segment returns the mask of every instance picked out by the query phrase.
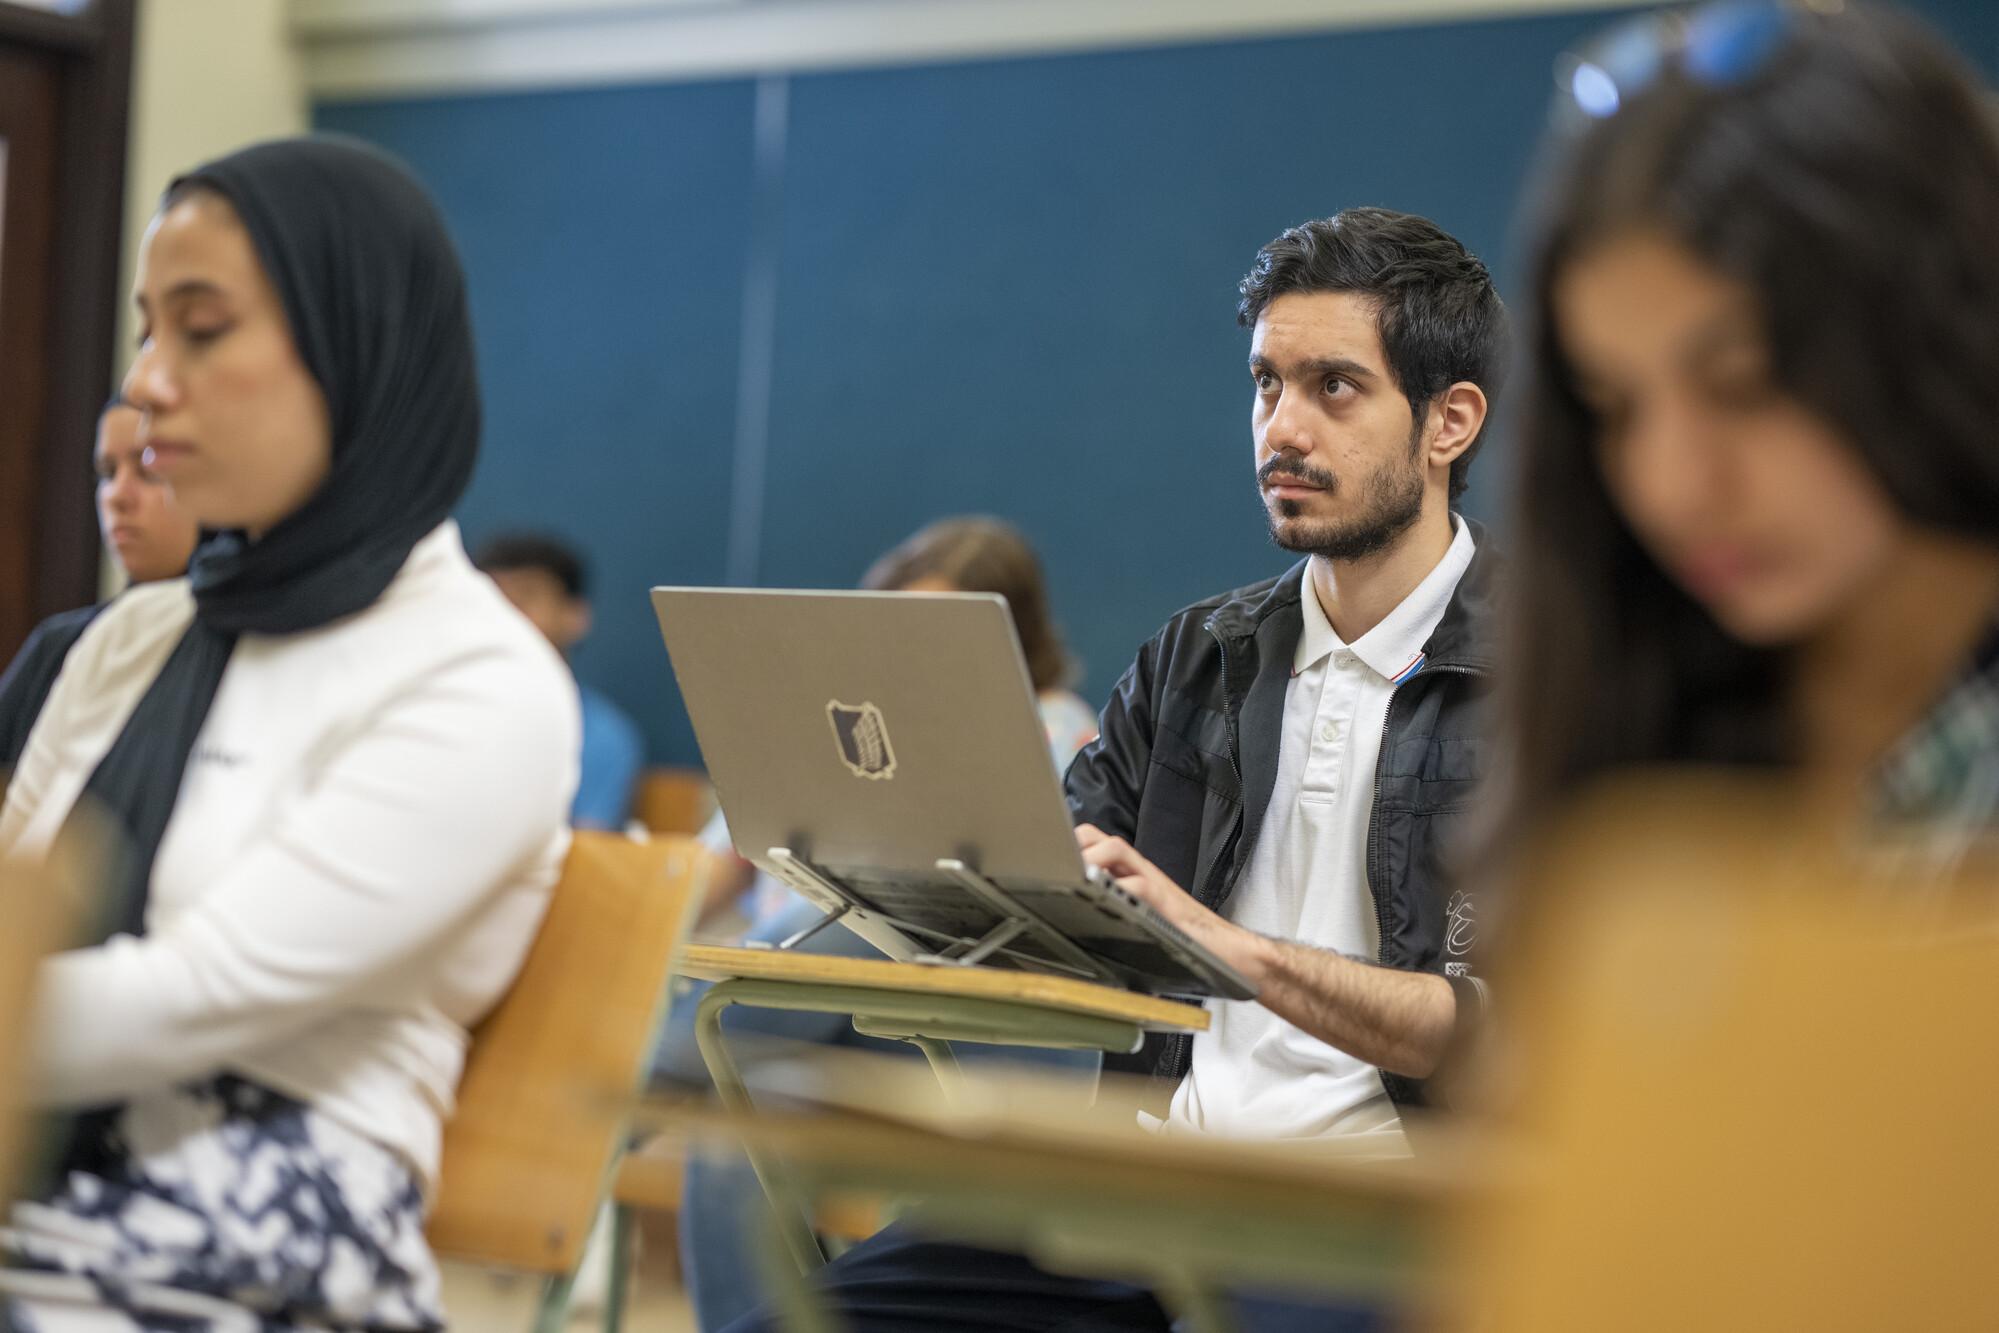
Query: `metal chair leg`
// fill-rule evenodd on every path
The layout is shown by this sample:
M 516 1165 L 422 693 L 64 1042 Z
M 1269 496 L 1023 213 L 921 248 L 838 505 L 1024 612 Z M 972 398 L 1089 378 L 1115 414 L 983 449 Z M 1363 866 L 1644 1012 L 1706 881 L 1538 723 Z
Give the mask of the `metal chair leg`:
M 632 1262 L 632 1247 L 634 1232 L 632 1210 L 621 1204 L 613 1204 L 610 1239 L 611 1247 L 608 1290 L 605 1299 L 602 1327 L 605 1333 L 622 1333 L 626 1306 L 635 1272 Z
M 544 1284 L 543 1293 L 533 1325 L 534 1333 L 561 1333 L 567 1323 L 568 1310 L 576 1276 L 572 1272 L 561 1276 L 548 1278 Z

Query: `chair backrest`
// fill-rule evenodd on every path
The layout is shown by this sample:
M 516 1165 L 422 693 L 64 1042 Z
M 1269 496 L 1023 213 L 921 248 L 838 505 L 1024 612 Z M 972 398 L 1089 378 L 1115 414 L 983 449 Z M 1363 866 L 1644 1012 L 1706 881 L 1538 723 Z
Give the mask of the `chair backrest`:
M 693 768 L 653 767 L 642 772 L 634 795 L 633 817 L 655 834 L 695 834 L 702 829 L 714 812 L 716 805 L 712 786 L 703 772 Z
M 455 1113 L 445 1129 L 440 1188 L 427 1233 L 439 1255 L 542 1274 L 566 1274 L 575 1268 L 626 1133 L 625 1105 L 639 1084 L 664 1001 L 670 967 L 696 903 L 702 856 L 685 837 L 639 842 L 606 833 L 578 832 L 534 945 L 507 996 L 474 1033 Z
M 1685 1330 L 1999 1328 L 1999 1283 L 1990 1264 L 1990 1215 L 1999 1180 L 1991 1127 L 1999 1121 L 1999 950 L 1986 868 L 1960 877 L 1954 903 L 1933 885 L 1871 874 L 1777 803 L 1723 786 L 1701 797 L 1669 786 L 1591 805 L 1573 835 L 1522 884 L 1550 903 L 1494 988 L 1510 1018 L 1511 1135 L 1519 1136 L 1521 1174 L 1467 1219 L 1455 1325 L 1493 1333 L 1549 1329 Z
M 18 1094 L 24 1085 L 25 1048 L 30 1026 L 28 1015 L 39 959 L 56 947 L 62 923 L 68 914 L 54 876 L 42 869 L 0 858 L 0 949 L 0 1216 L 4 1216 L 22 1165 L 20 1158 L 28 1106 Z

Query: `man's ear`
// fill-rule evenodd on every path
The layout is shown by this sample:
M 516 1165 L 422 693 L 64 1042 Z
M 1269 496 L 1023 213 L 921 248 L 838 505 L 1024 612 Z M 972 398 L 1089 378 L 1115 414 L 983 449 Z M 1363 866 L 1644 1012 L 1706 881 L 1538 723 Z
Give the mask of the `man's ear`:
M 1428 441 L 1424 453 L 1424 461 L 1427 467 L 1447 470 L 1477 439 L 1488 415 L 1488 400 L 1478 385 L 1468 381 L 1460 381 L 1452 385 L 1429 406 Z

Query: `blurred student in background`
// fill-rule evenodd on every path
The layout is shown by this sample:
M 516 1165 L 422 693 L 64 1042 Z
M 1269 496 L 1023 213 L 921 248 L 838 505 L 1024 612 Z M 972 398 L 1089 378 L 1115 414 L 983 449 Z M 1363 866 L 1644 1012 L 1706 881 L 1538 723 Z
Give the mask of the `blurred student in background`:
M 538 533 L 509 533 L 491 539 L 479 548 L 475 563 L 566 658 L 588 633 L 593 619 L 586 564 L 574 549 L 554 538 Z M 578 681 L 583 723 L 581 776 L 571 817 L 574 827 L 622 830 L 630 815 L 633 796 L 644 761 L 644 739 L 633 720 L 605 695 Z
M 1999 216 L 1999 156 L 1987 96 L 1959 58 L 1910 19 L 1862 7 L 1824 14 L 1774 3 L 1731 3 L 1625 25 L 1572 60 L 1531 245 L 1533 319 L 1522 381 L 1515 638 L 1510 674 L 1511 835 L 1558 813 L 1589 781 L 1618 768 L 1676 762 L 1756 766 L 1795 781 L 1819 818 L 1855 842 L 1892 829 L 1916 832 L 1940 869 L 1999 821 Z
M 1040 563 L 1024 536 L 1010 524 L 991 517 L 959 516 L 932 522 L 879 558 L 866 572 L 861 587 L 877 591 L 996 593 L 1006 598 L 1058 774 L 1096 734 L 1098 720 L 1088 704 L 1067 687 L 1075 671 L 1052 615 Z M 688 1163 L 680 1237 L 682 1266 L 701 1327 L 715 1330 L 755 1306 L 765 1295 L 751 1225 L 763 1205 L 761 1188 L 744 1160 L 698 1155 Z M 749 941 L 776 945 L 805 929 L 824 914 L 821 909 L 736 854 L 724 817 L 718 813 L 700 836 L 714 857 L 710 903 L 715 910 L 742 903 L 750 915 Z M 845 1016 L 738 1007 L 725 1014 L 725 1031 L 814 1042 L 870 1046 L 887 1051 L 908 1051 L 904 1045 L 860 1037 Z M 705 1085 L 707 1076 L 693 1037 L 694 1011 L 704 986 L 676 998 L 656 1066 L 660 1077 Z M 880 957 L 874 946 L 845 927 L 833 926 L 799 945 L 804 952 L 862 958 Z M 1012 1055 L 1081 1068 L 1094 1065 L 1094 1056 L 1070 1052 L 1030 1054 L 1014 1049 Z
M 172 184 L 146 234 L 135 283 L 143 340 L 123 395 L 143 412 L 143 457 L 205 534 L 185 579 L 131 589 L 102 613 L 73 648 L 0 807 L 0 855 L 35 860 L 61 841 L 112 829 L 123 845 L 86 942 L 41 965 L 26 1086 L 35 1101 L 74 1117 L 56 1171 L 0 1224 L 0 1304 L 21 1333 L 261 1327 L 438 1329 L 440 1280 L 423 1232 L 442 1136 L 471 1028 L 508 986 L 536 931 L 565 851 L 579 730 L 575 697 L 559 659 L 470 565 L 450 514 L 474 471 L 480 416 L 463 274 L 434 205 L 398 163 L 350 141 L 307 138 L 262 143 L 196 169 Z
M 98 423 L 93 458 L 97 518 L 102 539 L 130 584 L 146 584 L 183 575 L 199 535 L 194 521 L 178 507 L 169 488 L 144 466 L 138 436 L 141 413 L 130 405 L 116 399 L 104 408 Z M 103 608 L 101 604 L 57 614 L 38 625 L 0 679 L 0 775 L 16 764 L 32 727 L 72 645 Z

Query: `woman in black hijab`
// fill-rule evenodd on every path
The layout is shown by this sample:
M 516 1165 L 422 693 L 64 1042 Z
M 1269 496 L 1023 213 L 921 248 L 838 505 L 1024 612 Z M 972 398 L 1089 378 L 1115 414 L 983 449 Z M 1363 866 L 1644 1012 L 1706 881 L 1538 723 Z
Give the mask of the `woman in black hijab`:
M 70 1120 L 60 1171 L 0 1232 L 13 1271 L 0 1273 L 8 1316 L 19 1329 L 287 1326 L 414 1330 L 441 1326 L 436 1272 L 422 1237 L 425 1204 L 468 1030 L 504 990 L 531 940 L 564 852 L 578 741 L 575 693 L 557 657 L 468 562 L 449 514 L 472 474 L 480 420 L 462 272 L 434 206 L 401 166 L 362 144 L 316 137 L 261 144 L 194 170 L 170 187 L 144 241 L 135 291 L 144 332 L 123 396 L 143 411 L 147 459 L 205 531 L 186 580 L 134 590 L 103 614 L 72 650 L 0 807 L 0 855 L 36 860 L 70 838 L 116 844 L 103 914 L 85 945 L 47 961 L 39 978 L 31 1093 Z

